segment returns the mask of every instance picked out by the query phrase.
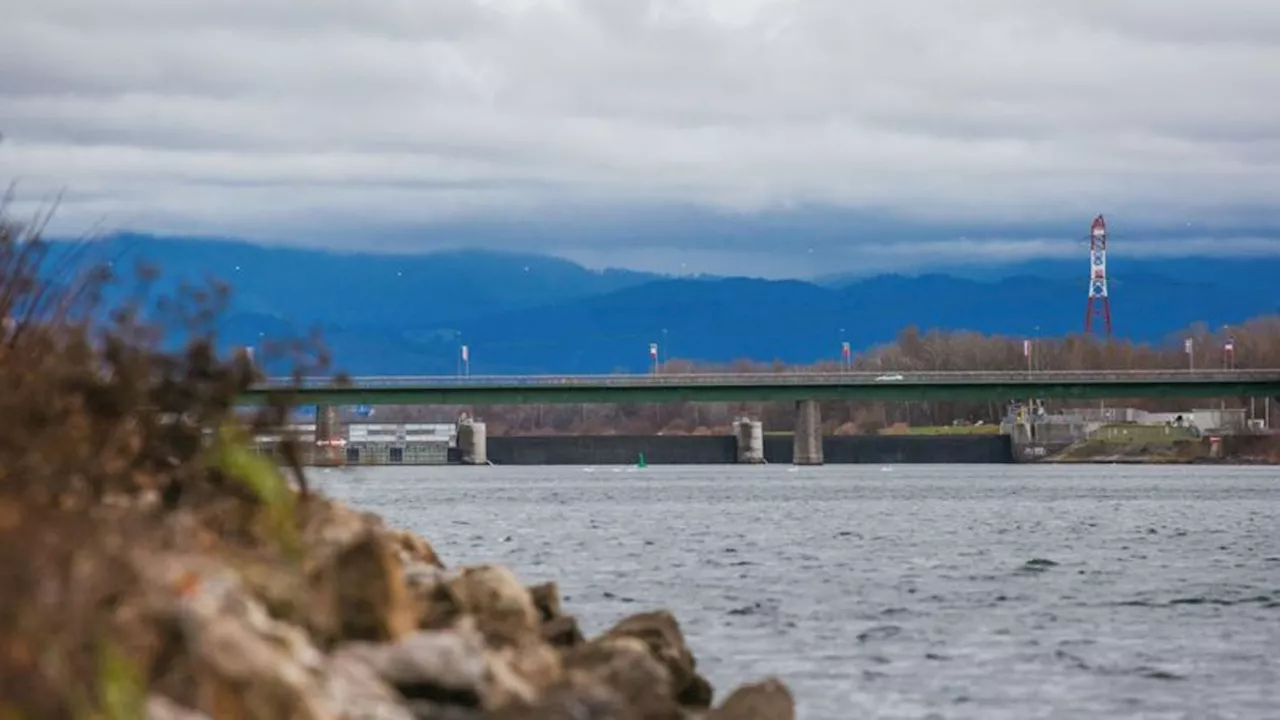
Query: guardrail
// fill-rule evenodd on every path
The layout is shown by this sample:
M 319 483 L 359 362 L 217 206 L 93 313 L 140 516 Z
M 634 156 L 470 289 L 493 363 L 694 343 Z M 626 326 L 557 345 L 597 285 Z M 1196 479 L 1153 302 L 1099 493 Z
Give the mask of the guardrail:
M 920 371 L 767 373 L 717 373 L 577 375 L 401 376 L 350 377 L 346 380 L 352 387 L 373 389 L 560 386 L 565 387 L 638 387 L 687 386 L 879 385 L 884 384 L 927 385 L 1022 384 L 1029 385 L 1135 383 L 1197 383 L 1280 382 L 1280 369 L 1208 370 L 1177 370 L 1055 371 Z M 270 378 L 254 389 L 336 388 L 333 377 L 307 377 L 298 382 L 290 378 Z

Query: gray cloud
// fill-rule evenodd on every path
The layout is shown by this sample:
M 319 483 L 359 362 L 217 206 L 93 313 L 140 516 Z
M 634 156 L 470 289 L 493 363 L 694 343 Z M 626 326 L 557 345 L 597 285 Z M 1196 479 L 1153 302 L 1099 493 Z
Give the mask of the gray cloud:
M 28 203 L 66 187 L 60 226 L 79 230 L 90 224 L 350 244 L 384 233 L 494 215 L 524 217 L 600 207 L 693 205 L 731 213 L 823 206 L 896 215 L 913 220 L 983 223 L 1080 221 L 1101 209 L 1139 224 L 1274 213 L 1280 174 L 1280 4 L 1267 0 L 1133 0 L 886 2 L 866 0 L 380 0 L 10 0 L 0 32 L 0 179 L 18 178 Z M 605 236 L 595 245 L 581 238 L 569 254 L 606 258 Z M 417 243 L 425 250 L 445 240 L 424 228 Z M 743 253 L 771 251 L 764 240 Z

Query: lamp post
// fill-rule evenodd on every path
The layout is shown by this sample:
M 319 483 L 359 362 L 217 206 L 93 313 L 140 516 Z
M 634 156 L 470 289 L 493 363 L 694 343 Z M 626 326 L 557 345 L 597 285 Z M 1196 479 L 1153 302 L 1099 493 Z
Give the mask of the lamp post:
M 462 375 L 462 331 L 454 331 L 455 345 L 455 375 L 459 377 Z
M 1234 338 L 1228 334 L 1223 345 L 1223 368 L 1226 370 L 1233 370 L 1235 362 L 1235 349 Z M 1229 333 L 1231 328 L 1227 325 L 1223 325 L 1223 331 Z M 1225 412 L 1226 406 L 1224 397 L 1221 402 L 1221 407 Z

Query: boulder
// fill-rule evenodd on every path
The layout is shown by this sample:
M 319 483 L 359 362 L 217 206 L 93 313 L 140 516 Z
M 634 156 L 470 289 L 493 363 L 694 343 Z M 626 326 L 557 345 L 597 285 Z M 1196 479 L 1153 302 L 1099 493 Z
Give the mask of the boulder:
M 261 605 L 246 594 L 234 574 L 227 572 L 186 579 L 177 586 L 180 592 L 174 611 L 185 635 L 195 681 L 195 707 L 214 718 L 233 717 L 255 720 L 289 717 L 301 720 L 328 720 L 333 714 L 320 681 L 323 674 L 324 658 L 299 628 L 272 620 Z
M 541 622 L 540 633 L 543 640 L 553 646 L 561 648 L 575 647 L 585 641 L 574 618 L 563 614 L 558 586 L 552 581 L 528 588 Z
M 729 695 L 721 705 L 707 714 L 706 720 L 795 720 L 794 699 L 786 686 L 774 677 L 761 682 L 742 686 Z
M 428 542 L 414 534 L 404 530 L 388 530 L 384 532 L 387 538 L 396 549 L 402 561 L 405 566 L 421 565 L 444 569 L 444 565 Z
M 525 657 L 523 667 L 513 666 L 514 656 L 494 654 L 471 622 L 463 622 L 455 629 L 416 632 L 393 643 L 351 643 L 340 646 L 333 653 L 333 661 L 362 663 L 383 682 L 392 687 L 406 700 L 427 707 L 491 711 L 514 705 L 527 705 L 536 698 L 537 690 L 521 673 L 537 677 L 535 662 Z M 558 677 L 558 662 L 542 681 L 547 686 Z
M 495 663 L 514 674 L 526 686 L 531 689 L 534 695 L 539 695 L 558 683 L 564 675 L 562 657 L 556 650 L 537 638 L 529 638 L 519 643 L 502 647 L 491 652 Z
M 464 568 L 449 584 L 460 611 L 475 617 L 479 629 L 490 643 L 497 645 L 513 644 L 539 635 L 540 619 L 529 590 L 521 584 L 511 570 L 495 565 Z
M 362 664 L 406 699 L 427 701 L 470 708 L 481 708 L 486 691 L 493 681 L 485 646 L 478 634 L 450 631 L 416 632 L 390 644 L 352 643 L 339 646 L 333 653 L 334 662 Z
M 340 640 L 392 641 L 416 630 L 420 611 L 406 584 L 405 575 L 399 556 L 384 536 L 369 527 L 336 547 L 332 547 L 313 563 L 309 575 L 310 595 L 313 607 L 310 617 L 323 643 Z
M 529 592 L 535 607 L 538 611 L 541 621 L 545 623 L 561 616 L 562 614 L 560 595 L 556 583 L 550 582 L 530 587 Z
M 633 638 L 642 641 L 654 658 L 669 671 L 675 696 L 682 705 L 695 708 L 709 708 L 713 698 L 713 689 L 707 680 L 696 673 L 696 663 L 686 643 L 677 621 L 672 614 L 665 610 L 634 615 L 623 620 L 605 633 L 604 638 Z
M 564 655 L 565 668 L 570 680 L 569 687 L 578 689 L 602 686 L 613 692 L 625 705 L 638 713 L 637 717 L 655 720 L 671 719 L 678 720 L 683 716 L 676 699 L 671 673 L 665 665 L 655 658 L 649 647 L 641 640 L 631 636 L 606 637 L 567 651 Z M 604 697 L 599 692 L 594 695 Z
M 461 617 L 462 611 L 452 589 L 447 575 L 441 568 L 423 564 L 412 564 L 405 567 L 405 581 L 413 603 L 419 629 L 428 630 L 443 629 L 451 626 Z
M 332 720 L 410 720 L 414 716 L 404 707 L 400 697 L 367 666 L 325 656 L 313 643 L 303 627 L 273 619 L 263 604 L 251 595 L 238 573 L 203 556 L 149 555 L 144 570 L 150 592 L 147 601 L 158 629 L 171 622 L 179 631 L 180 647 L 167 647 L 152 660 L 152 675 L 169 697 L 150 697 L 148 713 L 158 718 L 184 719 L 179 712 L 202 713 L 211 718 L 233 717 L 253 720 L 283 717 Z M 163 665 L 164 673 L 155 673 L 156 665 Z M 174 668 L 184 668 L 175 676 Z
M 543 640 L 554 647 L 561 648 L 570 648 L 579 646 L 584 642 L 584 638 L 579 628 L 576 618 L 569 616 L 560 616 L 543 623 L 541 627 L 541 636 Z
M 627 703 L 618 693 L 607 686 L 588 682 L 572 681 L 553 688 L 534 705 L 508 708 L 490 716 L 491 720 L 648 720 L 639 711 Z
M 325 690 L 331 699 L 338 718 L 342 720 L 414 720 L 415 714 L 405 703 L 403 697 L 382 680 L 368 664 L 348 657 L 336 656 L 329 659 L 324 680 Z

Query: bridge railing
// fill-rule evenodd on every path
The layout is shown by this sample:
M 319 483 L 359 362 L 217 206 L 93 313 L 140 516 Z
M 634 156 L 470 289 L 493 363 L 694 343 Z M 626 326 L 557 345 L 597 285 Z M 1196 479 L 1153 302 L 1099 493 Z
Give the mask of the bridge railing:
M 623 387 L 735 385 L 867 385 L 896 384 L 1012 384 L 1043 385 L 1048 384 L 1160 382 L 1173 383 L 1280 381 L 1280 369 L 1208 370 L 1177 370 L 975 371 L 792 372 L 776 373 L 681 373 L 659 374 L 559 375 L 397 376 L 371 376 L 346 378 L 352 387 L 369 389 L 558 386 Z M 269 378 L 257 389 L 318 388 L 334 388 L 334 379 L 326 377 L 307 377 L 298 382 L 290 378 Z

